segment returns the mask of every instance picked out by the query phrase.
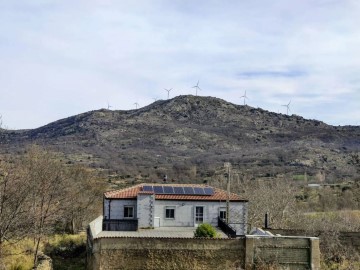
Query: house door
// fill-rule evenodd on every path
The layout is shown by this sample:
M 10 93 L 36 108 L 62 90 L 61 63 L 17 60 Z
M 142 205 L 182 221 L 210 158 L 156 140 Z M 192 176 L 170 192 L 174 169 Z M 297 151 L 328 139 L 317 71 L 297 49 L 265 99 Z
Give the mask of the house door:
M 204 222 L 204 207 L 202 206 L 196 206 L 195 209 L 195 225 L 196 227 Z

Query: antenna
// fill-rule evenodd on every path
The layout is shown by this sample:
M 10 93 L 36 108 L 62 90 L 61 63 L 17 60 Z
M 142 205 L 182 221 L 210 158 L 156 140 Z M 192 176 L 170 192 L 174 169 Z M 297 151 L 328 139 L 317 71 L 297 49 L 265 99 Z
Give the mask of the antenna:
M 197 95 L 197 91 L 202 89 L 199 87 L 199 79 L 197 83 L 197 84 L 191 88 L 195 88 L 196 92 L 196 97 Z
M 230 183 L 231 177 L 230 179 L 231 167 L 231 163 L 229 162 L 225 162 L 224 165 L 225 168 L 227 168 L 227 175 L 228 179 L 227 184 L 227 193 L 226 210 L 226 223 L 229 224 L 230 216 Z
M 136 102 L 133 104 L 137 107 L 135 108 L 138 109 L 139 104 Z
M 288 104 L 282 105 L 280 106 L 283 106 L 287 108 L 287 116 L 289 113 L 290 110 L 291 112 L 290 107 L 291 99 Z
M 169 89 L 163 89 L 168 92 L 168 96 L 167 99 L 169 99 L 169 94 L 172 89 L 173 88 Z
M 246 99 L 248 99 L 248 97 L 246 95 L 246 89 L 244 95 L 239 98 L 243 98 L 244 100 L 244 107 L 246 104 Z

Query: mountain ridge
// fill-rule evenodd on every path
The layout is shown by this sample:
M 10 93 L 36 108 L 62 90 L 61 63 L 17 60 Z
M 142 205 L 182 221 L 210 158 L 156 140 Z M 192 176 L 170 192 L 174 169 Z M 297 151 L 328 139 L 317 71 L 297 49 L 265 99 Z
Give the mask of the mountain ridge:
M 160 100 L 136 110 L 111 110 L 103 109 L 91 111 L 61 119 L 35 129 L 11 131 L 0 130 L 0 152 L 19 152 L 27 145 L 34 143 L 44 145 L 64 154 L 65 158 L 71 162 L 82 162 L 92 167 L 100 169 L 112 174 L 142 177 L 146 175 L 157 176 L 168 174 L 178 178 L 188 179 L 192 177 L 203 178 L 214 176 L 223 163 L 229 161 L 233 163 L 234 169 L 240 176 L 259 177 L 266 175 L 274 177 L 285 174 L 306 174 L 315 176 L 322 172 L 334 180 L 340 177 L 347 179 L 359 177 L 359 165 L 357 161 L 360 149 L 360 126 L 332 126 L 317 120 L 311 120 L 295 115 L 278 114 L 244 105 L 237 105 L 218 98 L 187 95 L 165 100 Z

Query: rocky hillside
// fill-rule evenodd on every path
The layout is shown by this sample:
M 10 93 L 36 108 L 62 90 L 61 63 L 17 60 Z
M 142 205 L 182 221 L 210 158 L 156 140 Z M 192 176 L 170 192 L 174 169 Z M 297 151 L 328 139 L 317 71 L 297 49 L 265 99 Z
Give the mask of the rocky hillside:
M 139 109 L 127 111 L 98 110 L 85 113 L 57 121 L 36 129 L 12 131 L 0 130 L 0 152 L 5 153 L 21 153 L 26 145 L 34 143 L 46 146 L 62 154 L 67 163 L 80 162 L 102 170 L 107 174 L 123 178 L 157 178 L 166 173 L 170 178 L 186 180 L 194 177 L 203 180 L 223 173 L 222 168 L 224 162 L 232 162 L 233 172 L 240 180 L 244 177 L 281 177 L 286 174 L 295 179 L 313 181 L 338 181 L 358 179 L 360 174 L 360 126 L 335 127 L 316 120 L 308 120 L 296 115 L 288 116 L 246 106 L 236 105 L 217 98 L 192 96 L 179 96 L 169 100 L 161 100 Z

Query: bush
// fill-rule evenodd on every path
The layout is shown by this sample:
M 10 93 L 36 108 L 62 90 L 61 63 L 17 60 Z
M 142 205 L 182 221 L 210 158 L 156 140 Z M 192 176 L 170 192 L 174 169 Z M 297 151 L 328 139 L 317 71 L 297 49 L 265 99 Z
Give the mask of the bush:
M 194 233 L 194 237 L 201 237 L 212 238 L 216 237 L 216 230 L 212 225 L 205 223 L 200 225 L 199 225 Z
M 85 235 L 67 235 L 63 234 L 65 235 L 54 235 L 47 245 L 45 247 L 45 253 L 51 256 L 58 256 L 64 258 L 74 258 L 80 256 L 81 256 L 81 254 L 85 252 L 86 248 L 85 243 Z

